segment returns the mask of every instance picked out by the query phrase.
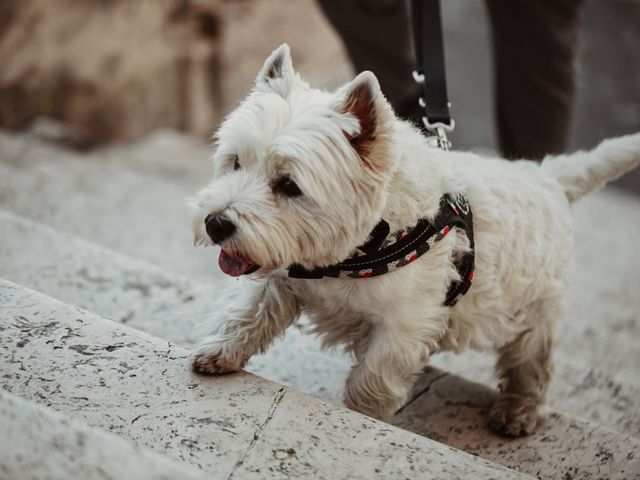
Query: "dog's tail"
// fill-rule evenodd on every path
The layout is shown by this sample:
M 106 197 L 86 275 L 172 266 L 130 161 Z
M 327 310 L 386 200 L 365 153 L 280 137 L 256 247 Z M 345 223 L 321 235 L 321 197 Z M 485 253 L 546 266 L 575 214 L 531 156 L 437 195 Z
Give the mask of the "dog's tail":
M 563 186 L 569 201 L 574 201 L 589 193 L 602 187 L 608 182 L 615 179 L 640 164 L 640 133 L 638 133 L 604 141 L 591 151 L 582 151 L 567 155 L 551 156 L 545 158 L 542 163 L 541 168 L 558 181 Z

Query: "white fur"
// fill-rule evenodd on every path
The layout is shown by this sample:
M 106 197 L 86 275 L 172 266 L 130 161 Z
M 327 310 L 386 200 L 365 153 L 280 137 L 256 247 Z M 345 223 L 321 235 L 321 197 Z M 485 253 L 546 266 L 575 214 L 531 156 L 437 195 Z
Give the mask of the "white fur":
M 261 351 L 305 310 L 326 345 L 343 344 L 357 359 L 345 389 L 345 404 L 359 411 L 388 421 L 405 401 L 409 389 L 431 355 L 439 351 L 496 348 L 501 354 L 497 369 L 502 379 L 502 393 L 490 415 L 492 427 L 510 436 L 532 431 L 552 372 L 551 355 L 555 327 L 562 316 L 572 269 L 573 239 L 569 203 L 640 162 L 640 134 L 607 141 L 593 151 L 545 159 L 541 166 L 529 161 L 509 162 L 461 152 L 444 152 L 430 148 L 417 128 L 395 118 L 372 73 L 364 73 L 334 94 L 312 89 L 294 73 L 287 46 L 275 50 L 258 76 L 253 92 L 228 118 L 217 133 L 214 180 L 193 199 L 196 242 L 211 244 L 204 230 L 204 219 L 210 212 L 222 212 L 237 225 L 237 233 L 221 245 L 228 253 L 246 256 L 262 267 L 255 279 L 245 279 L 212 325 L 211 333 L 194 353 L 194 369 L 212 374 L 240 369 L 251 355 Z M 464 192 L 473 210 L 476 247 L 476 265 L 473 285 L 452 309 L 442 305 L 447 287 L 458 276 L 451 259 L 469 246 L 465 235 L 456 229 L 418 260 L 393 272 L 367 279 L 290 280 L 283 269 L 295 262 L 309 268 L 329 265 L 344 259 L 362 242 L 381 217 L 389 222 L 393 230 L 415 224 L 419 218 L 436 216 L 442 194 Z M 364 123 L 345 109 L 345 99 L 360 86 L 372 94 L 371 109 L 376 128 L 364 151 L 357 151 L 349 140 L 357 135 Z M 302 197 L 286 198 L 271 191 L 274 180 L 287 173 L 303 191 Z M 238 155 L 242 169 L 233 171 L 233 155 Z

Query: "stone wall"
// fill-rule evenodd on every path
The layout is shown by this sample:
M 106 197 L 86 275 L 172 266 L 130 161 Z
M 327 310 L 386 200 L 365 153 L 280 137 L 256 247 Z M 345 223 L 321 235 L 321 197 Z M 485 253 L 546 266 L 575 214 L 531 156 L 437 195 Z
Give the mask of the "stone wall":
M 321 82 L 331 77 L 336 65 L 346 65 L 337 40 L 322 17 L 313 0 L 259 0 L 86 0 L 79 2 L 60 0 L 23 0 L 0 3 L 0 126 L 16 129 L 26 128 L 37 117 L 46 116 L 71 125 L 71 140 L 77 145 L 90 145 L 110 141 L 135 139 L 158 127 L 169 127 L 203 136 L 210 134 L 223 114 L 246 94 L 259 67 L 268 53 L 281 43 L 288 41 L 294 50 L 294 55 L 308 71 L 316 72 Z M 315 49 L 319 54 L 309 55 Z
M 0 124 L 10 128 L 22 128 L 37 116 L 48 116 L 72 124 L 77 137 L 84 142 L 95 142 L 133 139 L 160 125 L 203 134 L 215 120 L 220 102 L 216 99 L 219 25 L 215 1 L 208 6 L 199 6 L 179 0 L 125 0 L 69 2 L 62 0 L 25 0 L 20 2 L 4 2 L 2 16 L 6 19 L 0 27 L 0 55 L 3 65 L 0 75 Z

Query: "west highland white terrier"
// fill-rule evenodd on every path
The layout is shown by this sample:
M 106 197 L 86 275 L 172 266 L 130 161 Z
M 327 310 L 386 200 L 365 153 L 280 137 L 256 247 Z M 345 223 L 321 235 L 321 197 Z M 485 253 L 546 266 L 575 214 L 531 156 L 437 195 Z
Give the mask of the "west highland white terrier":
M 434 352 L 495 348 L 500 353 L 496 371 L 501 381 L 499 396 L 489 415 L 489 424 L 495 431 L 513 437 L 534 431 L 553 371 L 551 354 L 555 339 L 555 329 L 563 315 L 572 271 L 573 239 L 570 203 L 640 163 L 640 134 L 605 141 L 592 151 L 546 158 L 542 163 L 485 158 L 471 153 L 447 152 L 431 147 L 416 127 L 395 117 L 373 74 L 365 71 L 335 93 L 312 89 L 293 69 L 289 48 L 285 44 L 269 55 L 247 99 L 228 116 L 217 133 L 213 181 L 195 196 L 193 227 L 197 244 L 220 245 L 219 267 L 230 276 L 253 274 L 224 297 L 226 303 L 192 357 L 193 370 L 214 375 L 240 370 L 251 356 L 264 350 L 305 311 L 326 346 L 342 344 L 356 359 L 346 383 L 344 401 L 347 407 L 388 422 L 405 402 L 413 383 Z

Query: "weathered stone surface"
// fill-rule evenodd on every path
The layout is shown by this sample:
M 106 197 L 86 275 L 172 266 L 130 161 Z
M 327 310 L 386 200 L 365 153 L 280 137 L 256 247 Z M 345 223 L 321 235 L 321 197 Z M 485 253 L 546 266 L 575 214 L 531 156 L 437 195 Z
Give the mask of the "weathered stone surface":
M 562 351 L 555 352 L 556 369 L 547 396 L 547 402 L 554 410 L 565 412 L 574 417 L 587 420 L 595 424 L 640 438 L 640 384 L 632 378 L 617 375 L 616 371 L 610 371 L 595 363 L 580 362 Z M 498 383 L 493 373 L 496 357 L 494 353 L 469 351 L 459 355 L 447 353 L 438 354 L 431 359 L 430 364 L 434 367 L 495 389 Z M 630 358 L 630 363 L 634 364 L 635 360 Z
M 187 351 L 170 343 L 101 318 L 6 281 L 0 281 L 0 342 L 8 347 L 0 350 L 0 364 L 3 374 L 0 385 L 8 391 L 50 407 L 89 424 L 118 434 L 143 446 L 199 467 L 218 478 L 244 477 L 274 478 L 376 478 L 430 476 L 441 478 L 520 478 L 517 473 L 435 442 L 338 407 L 332 406 L 279 385 L 245 373 L 207 378 L 194 375 L 188 370 Z
M 593 424 L 568 417 L 557 412 L 548 412 L 545 423 L 532 435 L 519 439 L 506 439 L 487 432 L 485 413 L 492 404 L 496 394 L 494 390 L 433 369 L 426 372 L 420 379 L 409 402 L 395 417 L 394 424 L 437 440 L 541 479 L 585 479 L 602 478 L 623 480 L 640 477 L 640 440 Z
M 137 167 L 133 166 L 140 156 L 127 156 L 120 148 L 106 152 L 97 152 L 83 156 L 38 141 L 26 142 L 19 140 L 22 136 L 0 135 L 0 205 L 16 212 L 137 257 L 170 267 L 175 271 L 214 282 L 223 276 L 217 273 L 216 259 L 211 251 L 193 248 L 193 238 L 186 201 L 202 184 L 211 168 L 206 148 L 196 148 L 191 141 L 178 140 L 185 148 L 181 153 L 169 150 L 175 163 L 173 172 L 167 168 L 161 171 L 170 179 L 179 168 L 189 174 L 175 175 L 174 181 L 138 172 L 149 168 L 143 164 Z M 141 154 L 166 166 L 166 143 L 159 141 L 150 146 L 144 142 L 140 144 Z M 199 174 L 200 179 L 194 178 L 193 174 Z
M 195 331 L 196 325 L 215 309 L 217 297 L 215 288 L 210 285 L 196 283 L 185 277 L 169 273 L 146 262 L 140 261 L 88 242 L 71 235 L 58 232 L 48 227 L 0 210 L 0 259 L 0 276 L 28 287 L 45 293 L 63 301 L 100 314 L 119 323 L 126 324 L 182 345 L 193 345 L 198 336 Z
M 210 478 L 203 472 L 184 464 L 179 464 L 149 450 L 138 447 L 117 437 L 89 427 L 81 423 L 0 390 L 0 422 L 2 429 L 0 440 L 0 476 L 5 479 L 34 479 L 67 480 L 72 479 L 95 480 L 136 478 L 140 480 L 203 479 Z
M 337 408 L 330 409 L 308 397 L 299 399 L 287 395 L 281 403 L 281 410 L 277 410 L 271 420 L 270 427 L 288 433 L 274 441 L 270 438 L 259 438 L 243 461 L 243 471 L 239 477 L 254 479 L 286 477 L 291 478 L 307 478 L 308 468 L 299 460 L 304 460 L 315 466 L 311 476 L 328 480 L 338 477 L 345 478 L 358 478 L 363 470 L 372 478 L 392 479 L 401 478 L 457 478 L 465 469 L 464 478 L 502 478 L 503 472 L 499 470 L 489 471 L 485 460 L 474 456 L 466 457 L 461 464 L 457 464 L 455 459 L 447 458 L 457 450 L 448 447 L 444 449 L 434 448 L 426 455 L 425 447 L 414 437 L 399 438 L 395 435 L 396 427 L 379 423 L 361 415 L 356 422 L 348 410 Z M 323 439 L 324 435 L 334 439 L 339 448 L 327 448 Z M 263 467 L 265 458 L 273 458 L 267 471 Z M 300 411 L 299 416 L 291 416 L 285 412 L 295 409 Z M 312 432 L 319 428 L 323 435 Z M 378 457 L 375 452 L 382 451 L 382 455 Z

